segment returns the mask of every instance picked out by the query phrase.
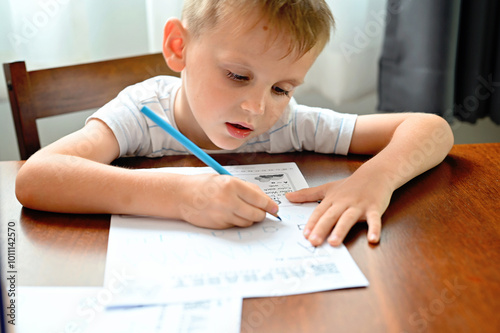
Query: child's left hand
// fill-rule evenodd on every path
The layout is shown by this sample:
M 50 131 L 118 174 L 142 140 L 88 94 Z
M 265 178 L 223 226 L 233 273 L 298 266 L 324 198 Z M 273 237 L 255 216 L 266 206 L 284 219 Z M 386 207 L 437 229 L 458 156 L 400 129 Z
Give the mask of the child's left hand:
M 286 197 L 289 201 L 298 203 L 307 202 L 321 201 L 310 217 L 304 229 L 304 236 L 315 246 L 321 245 L 325 239 L 333 246 L 340 245 L 353 225 L 359 221 L 366 221 L 368 225 L 368 233 L 367 238 L 370 243 L 378 243 L 380 239 L 381 227 L 381 218 L 389 204 L 393 191 L 380 177 L 362 177 L 354 174 L 347 178 L 315 187 L 304 189 L 294 192 L 287 193 Z

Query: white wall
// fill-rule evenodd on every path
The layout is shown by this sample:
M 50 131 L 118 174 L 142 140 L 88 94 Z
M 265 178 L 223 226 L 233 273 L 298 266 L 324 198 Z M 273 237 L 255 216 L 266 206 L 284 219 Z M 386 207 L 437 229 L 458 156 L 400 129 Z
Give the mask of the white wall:
M 26 61 L 28 70 L 68 65 L 114 58 L 145 54 L 149 52 L 146 0 L 109 0 L 105 1 L 93 0 L 78 1 L 62 0 L 1 0 L 0 5 L 0 63 L 22 60 Z M 18 160 L 19 156 L 12 117 L 6 94 L 5 80 L 2 67 L 0 82 L 0 160 Z M 81 127 L 86 113 L 59 117 L 55 119 L 44 119 L 39 122 L 39 128 L 42 146 Z

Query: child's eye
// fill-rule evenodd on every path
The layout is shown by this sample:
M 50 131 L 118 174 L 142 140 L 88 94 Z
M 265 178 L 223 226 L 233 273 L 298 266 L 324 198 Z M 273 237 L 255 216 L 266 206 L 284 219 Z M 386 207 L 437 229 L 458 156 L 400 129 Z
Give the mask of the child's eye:
M 274 93 L 278 95 L 289 96 L 289 94 L 290 92 L 283 89 L 279 87 L 275 86 L 273 86 L 273 89 Z
M 230 71 L 227 71 L 226 76 L 231 79 L 235 81 L 241 82 L 248 81 L 250 77 L 239 75 Z

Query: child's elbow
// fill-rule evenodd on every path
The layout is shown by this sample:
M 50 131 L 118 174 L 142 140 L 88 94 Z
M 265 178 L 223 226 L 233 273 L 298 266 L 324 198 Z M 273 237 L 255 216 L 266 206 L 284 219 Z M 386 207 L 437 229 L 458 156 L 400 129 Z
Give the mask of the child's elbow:
M 15 194 L 18 200 L 24 207 L 31 208 L 37 208 L 37 202 L 40 201 L 36 198 L 41 194 L 36 188 L 36 177 L 32 169 L 29 165 L 24 165 L 19 171 L 16 178 L 15 187 Z
M 437 127 L 438 129 L 442 134 L 443 147 L 445 148 L 447 153 L 451 150 L 454 144 L 454 135 L 451 127 L 447 121 L 443 118 L 439 116 L 435 116 L 438 118 L 437 123 L 438 121 Z
M 440 147 L 440 149 L 446 156 L 452 148 L 454 144 L 454 137 L 453 132 L 449 124 L 445 119 L 440 116 L 432 114 L 425 114 L 427 125 L 430 128 L 432 128 L 431 135 L 431 139 L 436 146 Z

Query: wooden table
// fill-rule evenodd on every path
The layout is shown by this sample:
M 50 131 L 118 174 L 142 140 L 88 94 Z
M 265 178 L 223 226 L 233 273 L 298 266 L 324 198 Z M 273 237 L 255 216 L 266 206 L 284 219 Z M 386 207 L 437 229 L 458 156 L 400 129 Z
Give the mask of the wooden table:
M 382 240 L 378 246 L 370 246 L 366 240 L 366 224 L 359 224 L 352 229 L 344 243 L 370 283 L 370 287 L 274 298 L 246 299 L 243 304 L 242 332 L 500 332 L 500 183 L 500 143 L 494 144 L 456 145 L 442 164 L 413 180 L 395 192 L 390 205 L 383 218 Z M 73 215 L 42 212 L 22 208 L 14 194 L 14 179 L 22 162 L 0 162 L 2 254 L 5 249 L 7 224 L 14 225 L 16 232 L 16 260 L 19 286 L 100 286 L 103 282 L 110 215 Z M 296 162 L 311 186 L 348 176 L 368 158 L 361 156 L 338 157 L 310 153 L 276 154 L 214 155 L 222 165 Z M 117 164 L 130 167 L 199 166 L 204 165 L 192 156 L 178 156 L 159 159 L 140 159 L 120 160 Z

